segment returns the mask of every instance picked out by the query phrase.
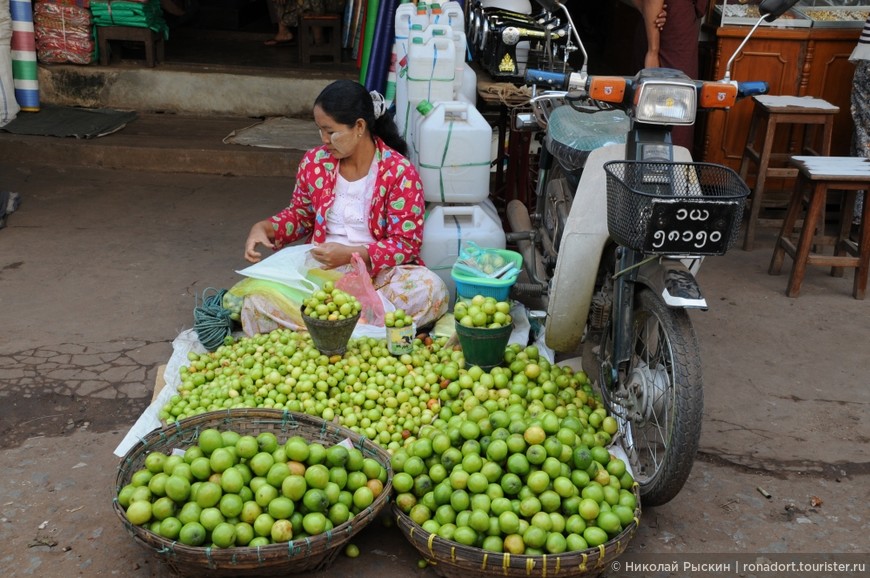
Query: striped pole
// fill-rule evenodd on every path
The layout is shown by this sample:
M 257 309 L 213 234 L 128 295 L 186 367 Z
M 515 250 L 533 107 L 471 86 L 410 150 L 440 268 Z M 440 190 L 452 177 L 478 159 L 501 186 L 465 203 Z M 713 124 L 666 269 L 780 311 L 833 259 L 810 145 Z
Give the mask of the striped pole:
M 11 0 L 10 5 L 12 20 L 12 72 L 15 90 L 15 95 L 22 111 L 34 112 L 39 111 L 40 107 L 38 87 L 38 72 L 31 0 Z

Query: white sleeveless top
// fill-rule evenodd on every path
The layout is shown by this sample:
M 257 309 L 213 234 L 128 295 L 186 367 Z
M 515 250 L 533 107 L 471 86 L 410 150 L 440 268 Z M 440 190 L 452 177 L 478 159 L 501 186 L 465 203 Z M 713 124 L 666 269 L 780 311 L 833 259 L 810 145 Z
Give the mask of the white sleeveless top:
M 335 188 L 335 201 L 327 213 L 326 242 L 335 242 L 347 245 L 366 245 L 375 241 L 370 232 L 368 224 L 370 213 L 371 196 L 373 192 L 376 173 L 377 163 L 373 160 L 369 173 L 363 178 L 350 182 L 338 173 Z

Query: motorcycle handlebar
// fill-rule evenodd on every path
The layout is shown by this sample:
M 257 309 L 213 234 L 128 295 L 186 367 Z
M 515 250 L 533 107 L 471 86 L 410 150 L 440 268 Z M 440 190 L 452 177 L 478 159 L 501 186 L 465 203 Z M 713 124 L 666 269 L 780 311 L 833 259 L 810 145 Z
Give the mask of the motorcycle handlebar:
M 769 84 L 765 81 L 748 81 L 744 82 L 738 82 L 738 98 L 742 98 L 767 94 L 769 90 Z
M 567 90 L 569 75 L 564 73 L 534 69 L 527 69 L 525 76 L 525 83 L 537 86 L 543 86 L 553 90 Z
M 694 81 L 698 92 L 701 96 L 699 108 L 726 108 L 736 101 L 748 97 L 767 94 L 769 89 L 768 83 L 764 81 L 726 82 Z M 595 85 L 596 77 L 586 78 L 584 86 L 571 86 L 577 83 L 576 75 L 564 73 L 534 69 L 527 69 L 525 77 L 526 83 L 556 91 L 579 91 L 586 94 L 591 90 L 591 98 L 596 99 L 597 92 L 591 88 Z M 608 81 L 616 80 L 625 87 L 626 91 L 612 91 L 608 94 L 616 96 L 621 100 L 624 95 L 630 92 L 635 83 L 635 77 L 607 77 Z M 723 99 L 717 93 L 718 98 L 713 99 L 703 98 L 706 91 L 712 88 L 711 92 L 721 93 L 723 89 L 730 94 L 730 98 Z M 603 99 L 612 104 L 620 104 L 609 98 Z M 605 77 L 598 77 L 602 81 Z

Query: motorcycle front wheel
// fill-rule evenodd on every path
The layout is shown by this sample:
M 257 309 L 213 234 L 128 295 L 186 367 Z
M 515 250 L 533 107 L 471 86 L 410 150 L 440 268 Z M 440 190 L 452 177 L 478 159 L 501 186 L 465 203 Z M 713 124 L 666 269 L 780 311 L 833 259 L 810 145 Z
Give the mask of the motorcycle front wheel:
M 612 337 L 608 336 L 605 346 L 600 349 L 604 356 L 600 361 L 602 392 L 608 410 L 618 420 L 630 466 L 640 490 L 642 504 L 652 506 L 664 504 L 674 498 L 683 486 L 690 473 L 699 442 L 703 409 L 703 395 L 700 356 L 695 332 L 686 310 L 669 308 L 650 289 L 642 288 L 635 295 L 633 316 L 632 356 L 619 385 L 604 385 L 613 380 L 603 374 L 612 366 Z

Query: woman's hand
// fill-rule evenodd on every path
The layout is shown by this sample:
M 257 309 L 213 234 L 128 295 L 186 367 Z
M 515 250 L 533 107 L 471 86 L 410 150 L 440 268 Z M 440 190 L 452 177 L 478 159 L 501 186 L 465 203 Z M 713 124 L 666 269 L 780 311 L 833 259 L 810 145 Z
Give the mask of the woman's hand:
M 660 30 L 662 30 L 667 20 L 667 5 L 666 3 L 662 5 L 661 10 L 655 19 L 655 26 Z
M 369 263 L 368 252 L 366 248 L 361 246 L 348 246 L 343 244 L 332 242 L 328 242 L 314 246 L 311 250 L 311 255 L 328 269 L 333 269 L 351 263 L 352 253 L 359 253 L 368 267 Z
M 256 263 L 260 261 L 262 256 L 256 249 L 258 245 L 262 245 L 270 249 L 274 249 L 275 247 L 273 242 L 274 234 L 270 221 L 266 220 L 257 223 L 251 228 L 245 244 L 245 259 L 252 263 Z

